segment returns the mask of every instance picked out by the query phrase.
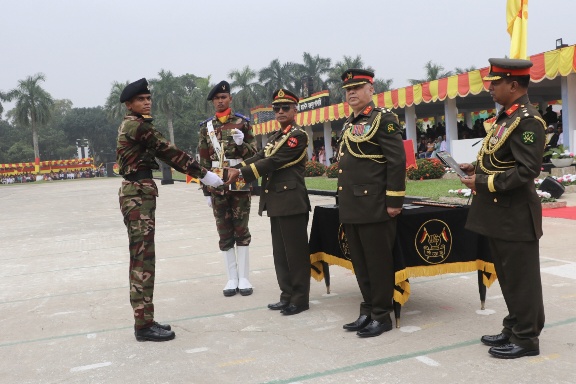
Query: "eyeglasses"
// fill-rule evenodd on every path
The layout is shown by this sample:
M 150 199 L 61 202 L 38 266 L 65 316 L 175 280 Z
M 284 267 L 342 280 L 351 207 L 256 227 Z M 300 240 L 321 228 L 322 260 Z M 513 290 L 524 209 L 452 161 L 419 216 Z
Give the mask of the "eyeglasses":
M 292 106 L 288 105 L 283 105 L 281 106 L 274 106 L 272 107 L 274 112 L 277 113 L 282 109 L 282 111 L 287 112 L 291 110 Z

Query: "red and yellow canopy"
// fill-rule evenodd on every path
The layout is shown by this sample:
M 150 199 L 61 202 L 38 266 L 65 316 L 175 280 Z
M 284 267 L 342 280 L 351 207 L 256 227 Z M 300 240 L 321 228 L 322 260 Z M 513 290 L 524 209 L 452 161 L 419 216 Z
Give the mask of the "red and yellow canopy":
M 436 80 L 389 91 L 374 95 L 373 100 L 378 107 L 393 108 L 402 108 L 409 106 L 445 100 L 447 98 L 465 97 L 471 94 L 475 95 L 487 90 L 489 82 L 485 82 L 481 79 L 488 73 L 489 67 Z M 530 59 L 534 64 L 531 70 L 531 81 L 539 82 L 545 79 L 553 79 L 559 75 L 564 76 L 576 71 L 576 64 L 575 45 L 531 56 Z M 307 126 L 346 118 L 351 112 L 347 102 L 299 113 L 295 118 L 298 125 Z M 273 120 L 263 123 L 253 125 L 254 134 L 266 134 L 279 128 L 277 121 Z

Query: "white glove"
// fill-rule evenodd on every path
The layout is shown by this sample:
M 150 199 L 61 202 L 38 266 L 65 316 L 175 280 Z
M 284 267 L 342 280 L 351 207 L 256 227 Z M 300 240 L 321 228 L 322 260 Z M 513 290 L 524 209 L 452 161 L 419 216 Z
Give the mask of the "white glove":
M 205 196 L 206 198 L 206 200 L 208 207 L 212 207 L 212 203 L 211 196 Z
M 235 129 L 233 134 L 232 136 L 236 144 L 237 145 L 239 146 L 243 144 L 244 135 L 242 131 L 237 129 Z
M 216 187 L 223 185 L 224 183 L 220 178 L 219 176 L 214 173 L 210 171 L 208 171 L 205 176 L 205 177 L 201 178 L 200 181 L 207 186 Z

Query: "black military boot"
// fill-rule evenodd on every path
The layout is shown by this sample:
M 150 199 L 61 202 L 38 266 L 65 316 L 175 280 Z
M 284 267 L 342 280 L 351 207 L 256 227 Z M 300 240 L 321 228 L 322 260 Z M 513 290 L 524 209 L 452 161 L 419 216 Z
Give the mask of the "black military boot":
M 172 330 L 167 330 L 158 326 L 157 324 L 153 324 L 151 327 L 137 330 L 135 332 L 135 336 L 137 341 L 167 341 L 171 340 L 175 338 L 175 334 Z

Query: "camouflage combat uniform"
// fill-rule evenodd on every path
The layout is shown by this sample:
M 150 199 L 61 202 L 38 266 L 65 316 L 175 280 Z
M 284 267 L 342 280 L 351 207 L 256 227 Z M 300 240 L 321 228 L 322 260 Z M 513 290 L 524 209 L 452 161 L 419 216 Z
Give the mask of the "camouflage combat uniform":
M 136 330 L 150 327 L 154 320 L 153 296 L 155 273 L 155 255 L 154 242 L 156 198 L 158 194 L 157 187 L 152 178 L 144 178 L 134 181 L 124 180 L 119 191 L 119 197 L 120 207 L 128 233 L 130 258 L 129 280 L 130 286 L 130 299 L 134 314 Z M 160 168 L 154 157 L 160 159 L 179 171 L 195 177 L 204 177 L 207 171 L 186 153 L 178 149 L 163 137 L 159 132 L 154 129 L 151 116 L 132 113 L 126 115 L 118 130 L 117 147 L 117 161 L 120 175 L 129 178 L 142 172 Z
M 203 186 L 204 196 L 211 196 L 213 212 L 215 217 L 217 230 L 220 238 L 219 247 L 222 252 L 237 246 L 249 246 L 251 238 L 248 226 L 251 200 L 249 191 L 245 192 L 229 191 L 228 186 L 223 186 L 216 188 Z M 200 124 L 198 151 L 201 165 L 208 169 L 212 169 L 212 162 L 218 159 L 208 133 L 207 124 L 211 119 L 216 136 L 227 159 L 246 159 L 256 154 L 256 142 L 248 118 L 238 113 L 231 112 L 223 124 L 215 115 Z M 244 143 L 240 146 L 236 145 L 232 137 L 231 129 L 240 129 L 244 135 Z

